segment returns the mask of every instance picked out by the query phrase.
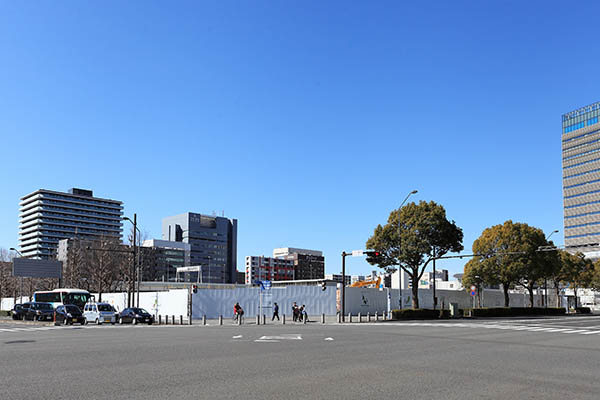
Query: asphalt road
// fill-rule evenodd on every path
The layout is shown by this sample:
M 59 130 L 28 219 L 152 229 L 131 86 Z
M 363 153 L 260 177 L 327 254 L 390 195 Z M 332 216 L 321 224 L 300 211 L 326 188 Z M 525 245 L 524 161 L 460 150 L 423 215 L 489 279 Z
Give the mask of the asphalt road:
M 600 353 L 600 317 L 456 321 L 433 321 L 339 325 L 335 324 L 218 326 L 107 326 L 63 327 L 0 323 L 0 399 L 257 399 L 389 399 L 599 399 L 597 382 Z

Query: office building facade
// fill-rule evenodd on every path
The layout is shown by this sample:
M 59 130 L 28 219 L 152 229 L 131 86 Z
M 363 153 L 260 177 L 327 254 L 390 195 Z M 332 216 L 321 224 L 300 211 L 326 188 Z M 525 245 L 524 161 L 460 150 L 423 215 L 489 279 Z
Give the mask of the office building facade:
M 116 200 L 94 197 L 91 190 L 73 188 L 66 192 L 62 192 L 40 189 L 21 198 L 20 205 L 20 229 L 19 233 L 20 251 L 24 257 L 45 259 L 55 258 L 59 241 L 65 239 L 76 237 L 86 240 L 93 240 L 103 237 L 113 237 L 122 240 L 122 228 L 123 203 Z
M 200 280 L 204 283 L 237 283 L 237 220 L 188 212 L 183 214 L 164 218 L 162 222 L 162 240 L 190 243 L 190 260 L 188 265 L 201 266 L 202 276 Z
M 245 256 L 245 284 L 249 285 L 254 283 L 257 280 L 270 280 L 275 281 L 290 280 L 294 280 L 294 261 L 281 258 L 276 258 L 260 256 Z
M 562 154 L 564 222 L 564 237 L 567 250 L 574 251 L 581 251 L 589 257 L 596 258 L 600 255 L 597 245 L 600 241 L 600 101 L 591 105 L 572 111 L 562 116 Z
M 142 273 L 142 280 L 147 281 L 157 281 L 172 282 L 176 281 L 176 276 L 177 268 L 183 267 L 189 265 L 191 254 L 191 245 L 187 243 L 162 240 L 152 239 L 144 241 L 142 245 L 139 249 L 140 253 L 140 262 Z

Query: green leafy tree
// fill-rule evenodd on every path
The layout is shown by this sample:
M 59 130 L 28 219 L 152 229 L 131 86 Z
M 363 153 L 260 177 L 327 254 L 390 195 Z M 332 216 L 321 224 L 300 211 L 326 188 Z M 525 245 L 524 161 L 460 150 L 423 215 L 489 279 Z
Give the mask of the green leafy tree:
M 436 257 L 440 257 L 450 252 L 460 252 L 463 248 L 462 243 L 463 235 L 462 231 L 454 222 L 447 219 L 444 207 L 432 201 L 428 202 L 420 201 L 419 204 L 410 203 L 400 209 L 391 211 L 386 226 L 379 225 L 375 228 L 374 233 L 366 242 L 366 247 L 378 251 L 381 255 L 376 258 L 366 258 L 369 263 L 376 265 L 389 271 L 391 266 L 398 265 L 410 276 L 412 283 L 412 308 L 419 308 L 418 283 L 430 261 Z
M 575 307 L 577 307 L 577 290 L 581 288 L 593 286 L 595 272 L 596 272 L 593 262 L 585 257 L 583 253 L 579 252 L 574 254 L 562 250 L 559 251 L 560 263 L 560 268 L 555 275 L 553 280 L 555 284 L 557 299 L 557 307 L 560 307 L 560 288 L 561 284 L 572 288 L 575 296 Z
M 473 244 L 473 251 L 476 255 L 465 266 L 463 281 L 464 286 L 474 284 L 503 285 L 505 307 L 509 307 L 510 301 L 508 291 L 516 285 L 523 285 L 529 291 L 531 307 L 533 304 L 533 291 L 535 284 L 540 282 L 544 277 L 551 276 L 558 265 L 555 252 L 547 252 L 539 251 L 540 247 L 549 245 L 542 230 L 523 223 L 514 223 L 510 219 L 501 225 L 496 225 L 484 230 L 481 235 Z

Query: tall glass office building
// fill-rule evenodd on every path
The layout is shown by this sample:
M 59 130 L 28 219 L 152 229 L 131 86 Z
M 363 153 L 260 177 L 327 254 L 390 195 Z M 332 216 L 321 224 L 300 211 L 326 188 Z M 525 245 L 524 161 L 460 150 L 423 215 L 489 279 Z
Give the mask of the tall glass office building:
M 564 229 L 565 246 L 569 249 L 575 251 L 581 251 L 591 258 L 600 255 L 598 244 L 600 240 L 600 125 L 599 121 L 600 111 L 600 102 L 587 106 L 562 115 L 562 155 L 563 177 Z

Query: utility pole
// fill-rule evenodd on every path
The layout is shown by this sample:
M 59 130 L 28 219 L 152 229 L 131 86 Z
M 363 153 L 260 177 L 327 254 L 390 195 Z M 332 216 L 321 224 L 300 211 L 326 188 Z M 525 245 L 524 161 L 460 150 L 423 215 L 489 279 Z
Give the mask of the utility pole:
M 433 309 L 435 310 L 437 305 L 436 288 L 436 264 L 435 266 L 436 258 L 436 251 L 434 246 L 433 248 Z
M 346 278 L 345 269 L 345 260 L 346 256 L 351 255 L 351 253 L 346 253 L 344 250 L 342 253 L 342 280 L 341 301 L 341 318 L 342 322 L 345 322 L 345 276 Z

